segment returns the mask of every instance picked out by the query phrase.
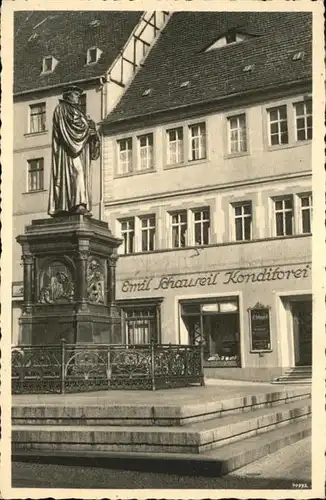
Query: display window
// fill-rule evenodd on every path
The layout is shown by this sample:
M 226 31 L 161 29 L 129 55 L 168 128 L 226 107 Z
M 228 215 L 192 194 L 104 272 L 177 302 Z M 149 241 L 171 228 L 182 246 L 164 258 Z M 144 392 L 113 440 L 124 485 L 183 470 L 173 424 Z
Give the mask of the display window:
M 161 338 L 160 329 L 160 305 L 161 301 L 156 302 L 148 301 L 139 302 L 135 300 L 131 301 L 118 301 L 121 312 L 121 319 L 123 338 L 125 344 L 148 344 L 152 342 L 159 343 Z
M 214 366 L 240 366 L 240 327 L 238 297 L 223 298 L 216 298 L 208 300 L 188 300 L 180 303 L 181 320 L 188 333 L 188 340 L 190 344 L 203 344 L 204 348 L 204 357 L 206 364 L 214 364 Z

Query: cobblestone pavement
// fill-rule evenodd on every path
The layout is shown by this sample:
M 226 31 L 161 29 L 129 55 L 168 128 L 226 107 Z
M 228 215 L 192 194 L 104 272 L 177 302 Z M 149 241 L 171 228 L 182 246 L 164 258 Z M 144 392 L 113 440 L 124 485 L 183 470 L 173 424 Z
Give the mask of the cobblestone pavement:
M 113 489 L 117 488 L 136 489 L 146 488 L 151 489 L 173 488 L 179 489 L 280 489 L 305 488 L 309 486 L 311 462 L 311 455 L 310 451 L 311 439 L 307 438 L 246 466 L 223 477 L 213 477 L 193 476 L 190 471 L 181 470 L 172 475 L 162 472 L 150 472 L 122 469 L 116 464 L 111 464 L 108 468 L 98 467 L 86 467 L 70 460 L 70 464 L 38 463 L 14 462 L 12 468 L 12 477 L 13 487 L 22 488 L 60 488 Z

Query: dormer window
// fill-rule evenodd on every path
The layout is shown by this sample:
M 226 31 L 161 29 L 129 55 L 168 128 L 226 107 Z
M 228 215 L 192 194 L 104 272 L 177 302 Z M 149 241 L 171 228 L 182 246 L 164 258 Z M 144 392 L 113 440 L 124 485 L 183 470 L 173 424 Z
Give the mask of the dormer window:
M 292 57 L 293 62 L 294 61 L 303 60 L 305 55 L 305 52 L 301 51 L 294 53 Z
M 43 58 L 42 69 L 42 73 L 48 73 L 53 72 L 58 62 L 53 56 L 47 56 Z
M 253 35 L 238 31 L 235 29 L 233 29 L 228 31 L 228 32 L 221 36 L 212 44 L 206 49 L 206 52 L 209 51 L 217 49 L 225 46 L 242 42 L 250 39 L 253 38 Z
M 97 63 L 99 59 L 101 56 L 102 52 L 99 48 L 95 47 L 92 47 L 88 49 L 87 54 L 87 63 L 88 65 Z

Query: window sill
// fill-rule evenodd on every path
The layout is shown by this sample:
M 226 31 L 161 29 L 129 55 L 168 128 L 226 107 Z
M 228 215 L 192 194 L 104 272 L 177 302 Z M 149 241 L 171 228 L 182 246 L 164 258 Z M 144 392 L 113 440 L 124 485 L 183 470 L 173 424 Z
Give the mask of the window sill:
M 24 137 L 32 137 L 37 136 L 44 135 L 48 134 L 49 131 L 47 130 L 43 130 L 45 131 L 35 132 L 26 133 L 25 132 Z
M 273 352 L 273 349 L 266 349 L 258 350 L 260 349 L 254 350 L 250 349 L 249 353 L 252 354 L 257 354 L 261 355 L 265 354 L 269 354 Z
M 239 367 L 241 366 L 239 361 L 235 360 L 214 360 L 208 361 L 210 360 L 205 360 L 204 363 L 204 368 L 213 368 L 235 367 Z
M 221 243 L 211 243 L 207 245 L 200 246 L 196 246 L 176 247 L 174 248 L 168 247 L 156 249 L 152 251 L 140 252 L 136 252 L 125 254 L 119 254 L 119 258 L 134 256 L 145 255 L 159 253 L 168 253 L 176 251 L 188 251 L 192 250 L 197 252 L 200 256 L 201 251 L 207 249 L 212 248 L 216 248 L 228 246 L 245 245 L 255 243 L 268 242 L 275 241 L 281 239 L 285 240 L 290 239 L 307 238 L 312 236 L 312 233 L 298 233 L 293 235 L 287 236 L 275 236 L 256 239 L 238 241 L 234 241 L 234 240 Z
M 224 159 L 229 159 L 241 157 L 248 156 L 250 156 L 250 152 L 246 151 L 247 152 L 230 153 L 224 155 Z
M 45 189 L 38 189 L 40 190 L 36 190 L 24 192 L 21 194 L 26 195 L 37 194 L 47 192 L 47 190 Z
M 142 175 L 156 172 L 156 169 L 153 168 L 151 169 L 144 170 L 134 171 L 124 174 L 117 174 L 117 172 L 114 176 L 115 179 L 122 178 L 130 177 L 138 175 Z
M 305 146 L 311 144 L 312 141 L 310 140 L 306 140 L 308 141 L 297 141 L 293 143 L 289 144 L 280 145 L 270 146 L 267 147 L 267 151 L 270 152 L 278 150 L 288 149 L 295 148 L 301 146 Z
M 199 165 L 207 162 L 208 160 L 208 158 L 202 158 L 204 159 L 194 160 L 189 160 L 186 162 L 184 162 L 176 164 L 166 164 L 163 166 L 163 170 L 167 170 L 185 167 L 188 167 L 192 165 Z
M 296 233 L 289 235 L 274 235 L 273 238 L 276 239 L 282 238 L 286 238 L 286 239 L 298 236 L 312 236 L 312 233 L 305 232 L 299 232 L 301 233 Z

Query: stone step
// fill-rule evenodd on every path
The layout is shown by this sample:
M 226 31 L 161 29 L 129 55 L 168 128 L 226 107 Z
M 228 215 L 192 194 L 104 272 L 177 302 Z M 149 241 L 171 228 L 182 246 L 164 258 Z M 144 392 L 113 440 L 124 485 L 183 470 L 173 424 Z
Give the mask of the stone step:
M 102 405 L 83 405 L 77 404 L 73 406 L 66 403 L 45 405 L 37 404 L 13 404 L 12 411 L 12 425 L 87 425 L 94 426 L 103 425 L 126 426 L 181 426 L 222 417 L 233 414 L 242 413 L 258 409 L 277 406 L 305 399 L 310 398 L 310 388 L 304 389 L 292 388 L 287 390 L 282 389 L 260 394 L 234 397 L 220 401 L 209 401 L 196 404 L 190 403 L 165 405 L 159 404 L 119 404 L 115 403 Z
M 176 467 L 181 475 L 187 475 L 190 470 L 192 475 L 215 476 L 226 474 L 261 458 L 295 442 L 311 435 L 311 421 L 309 417 L 303 420 L 293 422 L 283 427 L 270 430 L 264 433 L 253 436 L 204 453 L 196 454 L 137 452 L 122 452 L 89 450 L 86 455 L 83 450 L 73 449 L 60 450 L 28 449 L 13 449 L 12 460 L 42 463 L 54 463 L 63 465 L 77 464 L 86 467 L 105 467 L 110 468 L 114 463 L 114 468 L 120 468 L 126 470 L 138 470 L 150 472 L 164 471 L 168 473 L 175 473 Z
M 241 413 L 190 424 L 185 427 L 153 427 L 132 426 L 123 428 L 116 426 L 99 426 L 93 427 L 82 425 L 53 426 L 29 425 L 12 425 L 12 441 L 14 449 L 31 449 L 64 451 L 69 450 L 75 450 L 88 452 L 94 450 L 103 451 L 138 452 L 199 453 L 230 444 L 230 443 L 288 425 L 292 422 L 308 418 L 311 413 L 311 400 L 299 400 L 272 408 L 255 409 L 251 412 Z
M 275 384 L 292 384 L 311 385 L 312 381 L 312 379 L 311 378 L 307 378 L 301 377 L 302 378 L 288 377 L 279 377 L 276 379 L 274 379 L 272 383 Z
M 304 366 L 300 367 L 291 367 L 285 370 L 285 373 L 312 373 L 312 366 Z

